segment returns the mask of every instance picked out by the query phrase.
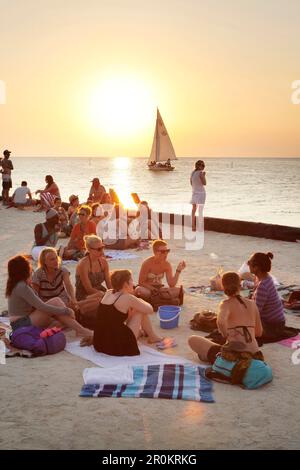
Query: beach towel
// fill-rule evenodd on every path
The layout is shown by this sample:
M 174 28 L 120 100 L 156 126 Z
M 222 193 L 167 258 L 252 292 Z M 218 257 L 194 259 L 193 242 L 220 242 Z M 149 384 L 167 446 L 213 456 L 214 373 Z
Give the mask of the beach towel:
M 299 335 L 293 337 L 282 340 L 278 342 L 280 344 L 289 348 L 296 349 L 293 347 L 294 343 L 299 343 L 299 348 L 300 346 L 300 334 L 297 334 Z
M 123 384 L 131 384 L 134 382 L 133 375 L 133 368 L 129 366 L 116 366 L 118 367 L 107 368 L 93 367 L 84 369 L 83 374 L 84 385 L 95 384 Z
M 155 350 L 152 348 L 145 345 L 139 344 L 140 355 L 134 356 L 111 356 L 101 353 L 96 352 L 93 346 L 80 347 L 80 340 L 72 342 L 66 344 L 65 350 L 70 353 L 77 356 L 90 361 L 96 365 L 108 368 L 119 366 L 125 366 L 163 364 L 194 364 L 193 362 L 181 357 L 165 354 Z
M 136 254 L 132 253 L 125 250 L 106 250 L 105 248 L 105 255 L 109 260 L 110 261 L 119 260 L 123 260 L 134 259 L 140 257 Z
M 199 402 L 206 402 L 210 403 L 214 402 L 213 395 L 213 389 L 211 381 L 205 378 L 204 373 L 205 368 L 197 365 L 167 364 L 162 365 L 133 366 L 133 376 L 134 382 L 131 384 L 105 384 L 107 385 L 91 384 L 83 385 L 80 395 L 82 397 L 117 397 L 128 398 L 155 398 L 176 399 L 191 400 Z

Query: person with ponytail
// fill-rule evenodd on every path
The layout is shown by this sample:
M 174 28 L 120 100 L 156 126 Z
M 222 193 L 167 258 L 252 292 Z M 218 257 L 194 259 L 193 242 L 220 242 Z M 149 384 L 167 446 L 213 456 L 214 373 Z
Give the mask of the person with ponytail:
M 271 261 L 274 255 L 270 252 L 266 253 L 257 252 L 252 254 L 248 261 L 250 272 L 256 276 L 257 284 L 252 298 L 255 301 L 259 311 L 263 327 L 263 341 L 268 343 L 270 339 L 276 341 L 282 339 L 282 335 L 285 329 L 285 320 L 283 304 L 276 289 L 272 276 L 269 274 L 271 270 Z
M 231 352 L 243 353 L 246 352 L 254 356 L 259 352 L 259 350 L 256 338 L 262 335 L 262 326 L 258 309 L 254 301 L 240 296 L 240 279 L 238 274 L 234 272 L 225 272 L 222 277 L 222 283 L 224 291 L 228 298 L 220 303 L 218 307 L 217 318 L 217 322 L 218 330 L 226 341 L 224 347 L 200 336 L 192 335 L 188 341 L 190 348 L 197 353 L 201 361 L 208 362 L 213 364 L 218 354 L 224 349 Z

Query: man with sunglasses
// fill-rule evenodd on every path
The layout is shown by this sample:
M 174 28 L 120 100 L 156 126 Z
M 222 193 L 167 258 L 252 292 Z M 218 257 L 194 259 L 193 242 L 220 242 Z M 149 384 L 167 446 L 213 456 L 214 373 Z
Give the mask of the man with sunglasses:
M 156 306 L 168 303 L 172 303 L 181 305 L 183 302 L 183 287 L 176 287 L 182 270 L 185 269 L 186 265 L 185 261 L 180 261 L 174 275 L 170 262 L 166 259 L 170 251 L 166 242 L 162 240 L 155 240 L 152 245 L 153 251 L 153 255 L 145 260 L 142 264 L 139 276 L 139 284 L 136 289 L 136 295 L 148 301 Z M 169 287 L 164 287 L 162 282 L 165 276 Z

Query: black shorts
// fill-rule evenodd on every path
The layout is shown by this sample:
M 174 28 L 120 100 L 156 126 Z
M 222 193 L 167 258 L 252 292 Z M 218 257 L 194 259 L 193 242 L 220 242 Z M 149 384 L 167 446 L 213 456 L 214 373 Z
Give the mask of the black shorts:
M 2 186 L 3 190 L 8 190 L 12 188 L 12 180 L 8 180 L 10 181 L 2 181 Z
M 32 326 L 32 322 L 31 321 L 30 316 L 24 316 L 13 322 L 11 322 L 11 327 L 13 332 L 14 331 L 19 328 L 22 327 Z

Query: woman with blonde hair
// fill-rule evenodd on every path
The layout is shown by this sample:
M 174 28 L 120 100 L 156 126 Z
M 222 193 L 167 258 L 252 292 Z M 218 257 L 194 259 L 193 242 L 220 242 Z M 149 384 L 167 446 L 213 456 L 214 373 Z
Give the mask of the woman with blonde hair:
M 95 235 L 84 236 L 85 249 L 87 253 L 85 257 L 80 260 L 76 269 L 76 297 L 77 301 L 81 301 L 81 312 L 82 316 L 94 317 L 98 305 L 106 290 L 102 283 L 105 282 L 107 288 L 111 289 L 111 284 L 109 272 L 109 266 L 104 254 L 104 245 L 101 238 Z M 78 320 L 83 321 L 84 317 Z
M 151 305 L 135 296 L 132 275 L 129 270 L 116 270 L 111 275 L 111 282 L 112 288 L 106 292 L 99 305 L 94 332 L 93 344 L 95 349 L 99 352 L 115 356 L 131 356 L 140 354 L 137 341 L 142 329 L 148 337 L 148 343 L 155 343 L 163 340 L 153 330 L 150 320 L 149 315 L 153 314 L 153 309 Z
M 57 254 L 57 252 L 54 248 L 50 247 L 42 250 L 39 256 L 38 263 L 38 269 L 32 274 L 32 286 L 39 296 L 45 302 L 55 297 L 59 297 L 66 305 L 74 309 L 77 305 L 75 295 L 75 291 L 70 279 L 70 273 L 66 267 L 61 265 L 61 259 Z

